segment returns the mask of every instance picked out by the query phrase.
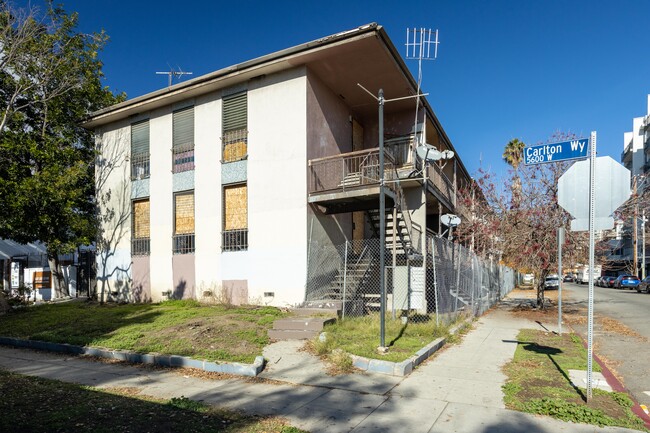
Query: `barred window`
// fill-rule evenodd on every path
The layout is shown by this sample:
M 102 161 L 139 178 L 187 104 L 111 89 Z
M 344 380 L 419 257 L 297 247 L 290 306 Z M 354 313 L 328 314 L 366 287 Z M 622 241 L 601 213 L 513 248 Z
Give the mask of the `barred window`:
M 243 92 L 227 96 L 223 98 L 222 118 L 223 132 L 222 140 L 223 144 L 223 149 L 222 162 L 229 162 L 238 161 L 246 158 L 247 154 L 247 92 Z
M 195 242 L 194 233 L 195 229 L 194 208 L 194 191 L 175 194 L 174 199 L 174 223 L 173 254 L 185 254 L 194 253 L 195 247 Z
M 247 184 L 238 184 L 240 185 L 225 186 L 223 190 L 223 218 L 222 251 L 239 251 L 248 249 L 248 236 L 247 215 L 248 211 L 247 196 Z
M 131 180 L 148 178 L 150 175 L 150 144 L 149 119 L 131 124 Z
M 173 112 L 173 146 L 172 150 L 173 170 L 174 173 L 192 170 L 194 170 L 194 107 L 188 107 Z
M 141 200 L 133 201 L 132 210 L 132 256 L 150 255 L 150 203 L 149 199 L 145 199 Z

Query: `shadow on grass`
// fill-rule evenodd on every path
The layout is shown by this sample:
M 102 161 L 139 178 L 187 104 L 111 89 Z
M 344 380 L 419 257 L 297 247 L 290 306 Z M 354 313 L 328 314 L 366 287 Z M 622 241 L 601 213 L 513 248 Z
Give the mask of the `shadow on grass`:
M 532 352 L 542 355 L 546 355 L 555 367 L 581 398 L 585 402 L 587 401 L 586 396 L 581 389 L 574 384 L 566 373 L 556 361 L 553 356 L 563 353 L 561 349 L 553 347 L 540 345 L 535 342 L 512 340 L 502 340 L 505 342 L 512 342 L 519 345 L 523 345 L 523 349 Z
M 87 432 L 144 431 L 175 432 L 180 431 L 203 432 L 222 431 L 226 428 L 231 432 L 262 431 L 264 420 L 227 411 L 211 410 L 206 406 L 183 397 L 157 401 L 147 400 L 90 389 L 77 385 L 39 378 L 35 378 L 8 373 L 0 371 L 0 387 L 3 397 L 0 401 L 0 413 L 11 413 L 11 417 L 0 417 L 0 431 L 10 432 L 64 431 Z

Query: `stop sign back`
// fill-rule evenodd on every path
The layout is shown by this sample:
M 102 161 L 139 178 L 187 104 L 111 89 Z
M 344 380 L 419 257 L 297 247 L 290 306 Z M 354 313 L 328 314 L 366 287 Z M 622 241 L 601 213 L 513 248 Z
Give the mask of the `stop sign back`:
M 613 228 L 613 220 L 610 215 L 630 197 L 630 171 L 619 163 L 608 156 L 595 158 L 595 194 L 594 198 L 595 206 L 594 210 L 595 214 L 594 225 L 594 230 L 604 230 Z M 574 163 L 560 178 L 558 182 L 558 204 L 566 210 L 576 219 L 572 221 L 571 227 L 572 231 L 588 231 L 589 209 L 589 160 Z

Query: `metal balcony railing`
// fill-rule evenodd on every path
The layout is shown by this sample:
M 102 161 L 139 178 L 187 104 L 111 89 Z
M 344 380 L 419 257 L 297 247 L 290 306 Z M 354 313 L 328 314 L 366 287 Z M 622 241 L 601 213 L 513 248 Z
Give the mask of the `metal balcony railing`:
M 309 160 L 309 194 L 337 190 L 343 191 L 362 186 L 379 185 L 379 149 L 375 148 L 327 157 Z M 384 172 L 386 180 L 392 180 L 395 165 L 391 155 L 387 153 L 385 157 Z
M 445 174 L 436 164 L 432 164 L 427 166 L 427 175 L 428 179 L 432 181 L 434 187 L 438 190 L 441 195 L 445 198 L 454 206 L 456 205 L 456 198 L 455 191 L 453 183 Z

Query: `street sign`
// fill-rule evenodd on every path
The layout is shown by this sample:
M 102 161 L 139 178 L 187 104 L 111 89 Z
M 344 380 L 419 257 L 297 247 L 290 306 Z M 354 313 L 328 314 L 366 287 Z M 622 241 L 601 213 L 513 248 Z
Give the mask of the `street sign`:
M 613 228 L 615 222 L 611 217 L 612 213 L 630 197 L 630 171 L 619 163 L 608 156 L 595 158 L 595 170 L 598 174 L 594 179 L 594 230 L 604 230 Z M 576 162 L 560 177 L 558 184 L 558 204 L 570 213 L 576 219 L 571 222 L 571 231 L 587 231 L 589 227 L 589 182 L 590 176 L 588 160 Z
M 531 165 L 585 158 L 588 156 L 588 145 L 589 139 L 584 138 L 582 139 L 577 139 L 561 142 L 532 146 L 525 147 L 523 150 L 524 164 Z

